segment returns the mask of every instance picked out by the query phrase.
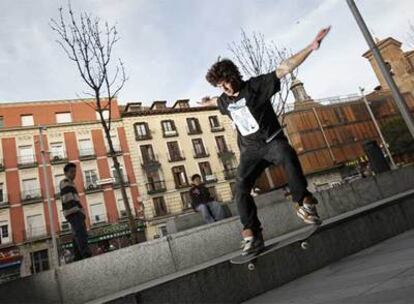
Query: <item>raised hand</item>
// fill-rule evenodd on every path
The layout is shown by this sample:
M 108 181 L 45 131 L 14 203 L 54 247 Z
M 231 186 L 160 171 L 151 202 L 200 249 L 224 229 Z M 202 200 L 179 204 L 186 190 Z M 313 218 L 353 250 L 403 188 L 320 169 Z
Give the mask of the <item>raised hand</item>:
M 331 26 L 321 29 L 315 38 L 312 42 L 311 45 L 311 49 L 314 50 L 318 50 L 323 40 L 329 32 L 331 28 Z

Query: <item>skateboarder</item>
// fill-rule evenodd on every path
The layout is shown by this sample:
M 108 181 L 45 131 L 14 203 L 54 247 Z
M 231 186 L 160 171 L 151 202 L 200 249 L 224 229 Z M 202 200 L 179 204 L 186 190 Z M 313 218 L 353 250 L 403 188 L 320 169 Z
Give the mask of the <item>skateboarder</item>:
M 296 214 L 307 224 L 319 224 L 320 220 L 316 208 L 317 201 L 307 189 L 307 182 L 295 151 L 289 144 L 283 132 L 269 99 L 280 90 L 280 79 L 290 73 L 302 63 L 311 53 L 319 48 L 322 41 L 330 30 L 330 26 L 321 30 L 310 44 L 301 51 L 281 63 L 273 72 L 248 79 L 244 81 L 237 67 L 231 60 L 223 59 L 215 63 L 207 72 L 206 79 L 212 85 L 221 89 L 223 93 L 218 97 L 204 97 L 200 103 L 203 107 L 217 105 L 221 113 L 229 116 L 237 127 L 240 152 L 240 162 L 237 170 L 235 190 L 235 198 L 243 227 L 242 256 L 261 250 L 264 246 L 261 224 L 257 215 L 257 208 L 250 193 L 255 181 L 265 168 L 273 164 L 282 164 L 286 173 L 293 200 L 296 204 Z
M 211 196 L 209 191 L 201 181 L 201 176 L 198 174 L 194 174 L 191 179 L 192 181 L 192 186 L 190 190 L 191 202 L 191 206 L 196 212 L 200 212 L 202 216 L 205 223 L 211 223 L 225 218 L 225 213 L 223 207 L 213 198 Z

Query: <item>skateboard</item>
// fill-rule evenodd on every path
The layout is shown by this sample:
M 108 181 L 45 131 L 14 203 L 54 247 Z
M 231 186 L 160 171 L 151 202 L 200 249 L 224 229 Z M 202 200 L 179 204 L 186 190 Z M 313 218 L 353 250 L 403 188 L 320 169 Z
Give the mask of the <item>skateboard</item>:
M 301 248 L 305 250 L 309 248 L 310 244 L 308 240 L 310 236 L 314 234 L 318 229 L 320 225 L 313 224 L 299 230 L 287 234 L 278 238 L 280 239 L 275 243 L 270 244 L 266 245 L 261 251 L 253 253 L 246 255 L 239 255 L 231 259 L 230 262 L 233 264 L 244 264 L 248 263 L 247 267 L 251 271 L 255 270 L 255 264 L 258 258 L 272 252 L 276 250 L 295 243 L 299 243 Z

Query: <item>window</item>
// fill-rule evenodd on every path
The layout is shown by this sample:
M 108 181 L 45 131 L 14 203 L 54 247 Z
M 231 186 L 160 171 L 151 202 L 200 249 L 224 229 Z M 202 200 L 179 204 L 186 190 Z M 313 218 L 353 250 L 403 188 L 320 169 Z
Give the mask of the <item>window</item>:
M 3 128 L 4 126 L 4 120 L 3 116 L 0 116 L 0 128 Z
M 160 216 L 167 215 L 167 208 L 165 202 L 164 197 L 154 197 L 153 200 L 154 208 L 155 212 L 155 216 Z
M 218 136 L 215 138 L 216 140 L 217 147 L 219 152 L 224 152 L 228 151 L 227 145 L 225 140 L 224 136 Z
M 177 135 L 177 132 L 176 127 L 174 121 L 170 120 L 165 120 L 161 122 L 162 127 L 163 131 L 163 135 L 167 137 L 169 136 L 173 136 Z
M 31 260 L 33 265 L 34 263 L 34 268 L 32 264 L 31 269 L 32 273 L 37 273 L 43 271 L 45 271 L 49 269 L 49 264 L 48 251 L 47 249 L 31 253 Z
M 92 224 L 96 224 L 104 222 L 106 222 L 106 215 L 104 205 L 101 203 L 95 203 L 97 204 L 92 204 L 90 205 L 91 219 Z
M 104 120 L 108 120 L 109 118 L 109 110 L 105 109 L 106 110 L 102 110 L 102 115 L 104 119 Z M 96 119 L 99 120 L 101 119 L 98 111 L 96 111 Z
M 188 186 L 188 181 L 184 166 L 178 166 L 172 168 L 173 177 L 174 177 L 175 184 L 177 188 L 182 187 Z
M 180 193 L 181 197 L 182 205 L 183 210 L 191 208 L 191 197 L 189 191 L 185 191 L 187 192 L 182 192 Z
M 205 155 L 206 153 L 206 151 L 203 142 L 201 138 L 197 139 L 193 139 L 192 141 L 195 154 L 197 156 Z
M 95 186 L 98 179 L 96 172 L 96 170 L 92 169 L 94 170 L 85 170 L 84 172 L 85 178 L 85 182 L 86 188 L 91 188 Z
M 143 162 L 146 163 L 153 161 L 155 161 L 155 156 L 153 150 L 152 145 L 143 145 L 141 146 L 140 146 L 142 158 L 143 158 Z
M 65 158 L 64 147 L 62 142 L 56 142 L 50 144 L 50 156 L 52 160 L 56 160 L 63 159 Z
M 64 113 L 56 113 L 56 122 L 59 123 L 68 123 L 72 122 L 71 112 L 66 112 Z
M 193 133 L 201 133 L 201 128 L 199 122 L 197 118 L 187 118 L 188 133 L 192 134 Z
M 127 215 L 124 202 L 122 198 L 121 198 L 117 200 L 117 204 L 119 215 L 119 217 L 126 217 Z M 127 200 L 130 202 L 130 199 Z
M 23 198 L 24 199 L 28 200 L 33 198 L 37 198 L 40 195 L 38 187 L 39 185 L 37 179 L 25 179 L 27 180 L 22 180 Z
M 8 202 L 7 201 L 7 195 L 6 195 L 3 183 L 0 183 L 0 204 Z
M 159 227 L 158 225 L 159 235 L 162 237 L 166 236 L 167 235 L 168 235 L 167 229 L 166 225 L 160 225 Z
M 7 221 L 0 221 L 0 244 L 10 243 L 9 232 L 9 225 Z
M 184 159 L 181 152 L 177 141 L 172 141 L 174 142 L 167 142 L 167 145 L 169 153 L 169 160 L 172 161 L 177 161 L 182 160 Z
M 202 176 L 204 181 L 209 181 L 214 179 L 216 178 L 212 175 L 212 171 L 209 162 L 202 162 L 200 163 L 199 164 L 200 172 Z
M 137 140 L 148 139 L 151 137 L 150 134 L 149 128 L 147 123 L 141 122 L 143 123 L 137 123 L 134 125 L 135 129 L 135 133 L 136 137 Z
M 90 139 L 83 139 L 79 140 L 79 150 L 80 156 L 94 155 L 94 151 L 92 143 Z
M 33 115 L 21 115 L 21 125 L 24 126 L 33 126 L 34 124 Z
M 27 225 L 26 234 L 27 238 L 30 238 L 42 236 L 46 235 L 46 230 L 45 225 L 42 214 L 39 214 L 35 215 L 27 216 L 26 221 Z
M 347 122 L 346 116 L 342 108 L 336 107 L 338 108 L 334 108 L 334 111 L 337 118 L 339 122 L 339 123 L 343 123 Z
M 19 163 L 22 164 L 30 164 L 35 162 L 35 157 L 33 151 L 33 147 L 31 146 L 20 146 L 19 149 Z
M 64 178 L 64 174 L 59 174 L 54 176 L 55 188 L 55 192 L 56 194 L 60 194 L 60 181 Z
M 210 116 L 209 119 L 210 125 L 212 129 L 215 129 L 220 128 L 220 124 L 217 116 Z

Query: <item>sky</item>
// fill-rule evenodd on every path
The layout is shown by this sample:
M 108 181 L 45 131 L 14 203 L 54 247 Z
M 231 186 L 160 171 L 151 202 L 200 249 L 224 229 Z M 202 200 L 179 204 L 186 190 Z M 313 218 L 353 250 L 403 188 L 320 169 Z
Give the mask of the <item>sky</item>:
M 368 48 L 344 0 L 167 0 L 71 0 L 74 12 L 87 11 L 116 26 L 121 38 L 115 47 L 114 54 L 124 62 L 129 79 L 118 97 L 119 103 L 138 102 L 149 104 L 156 100 L 166 100 L 168 105 L 172 105 L 177 99 L 190 99 L 192 104 L 203 96 L 220 94 L 218 90 L 207 83 L 205 79 L 206 70 L 217 60 L 218 56 L 232 58 L 228 48 L 229 44 L 240 39 L 240 30 L 261 32 L 267 41 L 273 41 L 280 47 L 286 47 L 295 52 L 309 44 L 320 28 L 332 24 L 332 30 L 318 51 L 312 54 L 300 68 L 298 78 L 302 80 L 309 95 L 316 99 L 357 93 L 360 86 L 365 87 L 368 92 L 377 86 L 378 82 L 367 60 L 361 56 Z M 13 102 L 37 100 L 71 99 L 85 96 L 86 85 L 81 81 L 76 68 L 56 42 L 57 36 L 49 27 L 50 18 L 58 17 L 58 6 L 66 6 L 67 0 L 0 0 L 0 91 L 0 102 Z M 357 0 L 356 2 L 372 33 L 381 39 L 391 36 L 404 43 L 402 48 L 407 50 L 406 44 L 409 21 L 414 22 L 414 0 Z

